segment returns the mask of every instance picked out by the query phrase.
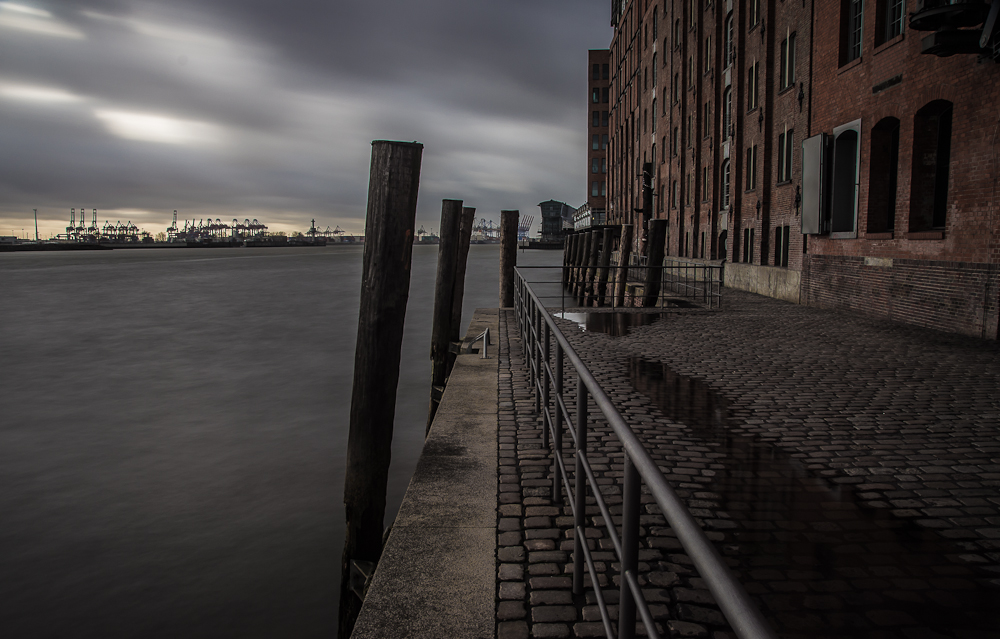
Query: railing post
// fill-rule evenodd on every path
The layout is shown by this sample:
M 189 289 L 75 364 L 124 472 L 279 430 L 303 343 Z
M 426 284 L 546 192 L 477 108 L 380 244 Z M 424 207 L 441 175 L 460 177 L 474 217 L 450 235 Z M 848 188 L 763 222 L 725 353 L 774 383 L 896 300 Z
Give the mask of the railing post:
M 559 467 L 559 461 L 561 457 L 562 441 L 562 412 L 559 406 L 559 399 L 563 394 L 563 353 L 561 344 L 557 341 L 555 348 L 555 387 L 554 424 L 552 438 L 554 452 L 553 457 L 553 479 L 552 502 L 557 505 L 562 503 L 562 490 L 561 486 L 562 476 Z
M 535 413 L 539 414 L 541 410 L 542 391 L 541 387 L 545 385 L 545 378 L 544 371 L 542 367 L 542 346 L 541 342 L 543 321 L 542 316 L 543 311 L 539 304 L 535 310 L 535 331 L 533 355 L 535 363 L 535 377 L 534 384 L 535 406 Z
M 620 580 L 619 609 L 619 639 L 632 639 L 635 635 L 636 613 L 636 601 L 626 578 L 627 572 L 637 577 L 640 504 L 640 479 L 638 471 L 627 454 L 625 452 L 623 472 L 624 477 L 622 519 L 622 550 Z
M 587 440 L 587 413 L 588 395 L 582 377 L 578 373 L 577 378 L 577 413 L 576 417 L 577 439 L 575 462 L 574 499 L 575 497 L 574 536 L 574 560 L 573 593 L 579 595 L 583 593 L 584 581 L 584 553 L 581 546 L 586 543 L 585 533 L 587 480 L 583 466 L 583 461 L 586 454 Z M 594 586 L 599 588 L 599 583 Z
M 543 436 L 542 438 L 543 448 L 548 448 L 549 444 L 549 433 L 551 424 L 549 415 L 550 405 L 550 379 L 544 367 L 548 365 L 550 354 L 550 333 L 548 323 L 543 320 L 543 325 L 544 337 L 543 342 L 544 348 L 543 367 L 540 372 L 543 383 L 542 390 L 542 403 L 545 409 L 542 416 Z

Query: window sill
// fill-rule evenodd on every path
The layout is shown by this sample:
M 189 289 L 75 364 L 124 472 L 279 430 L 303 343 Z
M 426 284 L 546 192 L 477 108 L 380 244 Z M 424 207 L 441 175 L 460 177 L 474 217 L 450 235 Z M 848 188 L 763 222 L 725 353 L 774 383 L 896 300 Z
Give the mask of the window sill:
M 928 231 L 910 232 L 905 235 L 905 238 L 909 240 L 944 240 L 944 231 L 940 230 L 935 231 Z
M 894 239 L 894 233 L 891 231 L 888 232 L 866 233 L 865 232 L 864 239 L 871 240 L 890 240 Z
M 903 41 L 905 37 L 905 33 L 901 33 L 893 38 L 881 44 L 877 45 L 873 52 L 873 55 L 877 55 L 882 52 Z
M 863 56 L 859 56 L 859 57 L 853 60 L 842 65 L 838 70 L 838 75 L 846 72 L 859 66 L 862 62 Z
M 780 90 L 779 90 L 778 94 L 779 96 L 789 92 L 795 89 L 797 87 L 794 83 L 790 84 L 786 87 Z
M 788 180 L 780 181 L 776 183 L 776 187 L 780 187 L 787 186 L 792 184 L 792 180 L 790 179 Z
M 830 239 L 857 239 L 857 231 L 852 231 L 850 232 L 832 232 L 828 235 Z

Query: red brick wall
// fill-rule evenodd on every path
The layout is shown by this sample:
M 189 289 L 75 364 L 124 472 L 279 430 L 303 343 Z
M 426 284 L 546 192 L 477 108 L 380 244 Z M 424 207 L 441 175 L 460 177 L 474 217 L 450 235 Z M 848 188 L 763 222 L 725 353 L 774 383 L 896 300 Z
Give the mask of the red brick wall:
M 806 255 L 803 266 L 801 298 L 802 303 L 817 307 L 846 309 L 924 327 L 993 339 L 997 339 L 998 323 L 998 288 L 1000 284 L 1000 271 L 994 266 L 981 263 L 902 259 L 872 259 L 850 256 Z

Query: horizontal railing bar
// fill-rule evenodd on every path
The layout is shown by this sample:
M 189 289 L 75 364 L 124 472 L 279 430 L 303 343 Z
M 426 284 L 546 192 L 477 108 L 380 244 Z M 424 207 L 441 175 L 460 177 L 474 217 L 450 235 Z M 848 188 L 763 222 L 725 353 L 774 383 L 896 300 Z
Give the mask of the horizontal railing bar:
M 604 600 L 603 591 L 598 580 L 595 566 L 587 544 L 585 535 L 581 527 L 575 527 L 576 539 L 579 545 L 584 551 L 584 557 L 592 580 L 592 584 L 598 604 L 606 634 L 608 639 L 614 639 L 614 633 L 610 623 L 610 615 Z
M 655 639 L 660 639 L 660 635 L 656 629 L 655 623 L 647 606 L 637 606 L 648 635 Z M 623 576 L 626 580 L 635 600 L 638 602 L 644 599 L 636 577 L 631 570 L 627 570 Z
M 742 586 L 736 579 L 682 502 L 667 482 L 659 468 L 615 407 L 611 400 L 572 347 L 549 313 L 545 311 L 543 318 L 582 382 L 623 446 L 623 452 L 629 456 L 667 520 L 735 632 L 742 638 L 772 639 L 775 635 Z M 545 308 L 529 285 L 524 287 L 528 296 L 538 308 Z
M 601 512 L 613 543 L 616 554 L 620 562 L 623 556 L 622 545 L 615 528 L 611 514 L 600 492 L 598 483 L 586 456 L 581 450 L 576 453 L 581 458 L 583 467 L 589 482 L 593 488 L 595 499 Z

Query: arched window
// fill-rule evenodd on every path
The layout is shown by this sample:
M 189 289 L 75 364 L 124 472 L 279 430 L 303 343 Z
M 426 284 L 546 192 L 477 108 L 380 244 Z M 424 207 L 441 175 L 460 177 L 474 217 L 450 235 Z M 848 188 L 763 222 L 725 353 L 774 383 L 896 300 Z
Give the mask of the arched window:
M 652 57 L 652 86 L 654 90 L 657 85 L 657 55 L 655 52 Z
M 834 129 L 833 154 L 833 169 L 831 211 L 831 234 L 843 237 L 857 237 L 857 212 L 859 183 L 860 119 Z
M 730 162 L 727 158 L 722 164 L 721 171 L 722 175 L 720 199 L 721 203 L 721 208 L 725 210 L 730 208 Z
M 724 67 L 729 67 L 733 60 L 733 31 L 734 25 L 732 12 L 727 16 L 724 32 L 724 41 L 723 43 L 724 49 L 722 53 L 724 61 Z
M 721 137 L 726 140 L 730 135 L 730 131 L 732 122 L 732 92 L 731 87 L 727 87 L 724 92 L 722 105 L 723 109 L 722 120 L 722 126 Z
M 937 100 L 927 104 L 917 112 L 914 118 L 913 147 L 913 170 L 911 184 L 910 215 L 909 231 L 924 231 L 945 228 L 948 199 L 950 154 L 953 104 L 944 100 Z
M 892 116 L 879 121 L 871 131 L 870 154 L 870 167 L 867 221 L 867 232 L 872 233 L 888 232 L 894 230 L 897 194 L 897 181 L 900 121 Z

